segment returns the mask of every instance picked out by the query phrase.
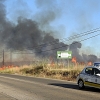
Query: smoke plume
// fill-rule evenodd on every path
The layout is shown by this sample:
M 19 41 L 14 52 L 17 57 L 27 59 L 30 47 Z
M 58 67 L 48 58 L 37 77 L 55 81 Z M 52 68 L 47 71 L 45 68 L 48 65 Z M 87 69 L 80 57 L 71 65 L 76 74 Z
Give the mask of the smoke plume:
M 34 20 L 28 19 L 23 17 L 19 17 L 17 21 L 17 25 L 13 24 L 12 22 L 8 21 L 6 17 L 6 13 L 5 6 L 3 4 L 3 0 L 0 0 L 0 45 L 1 47 L 5 47 L 6 49 L 17 50 L 30 50 L 36 54 L 36 55 L 44 57 L 54 57 L 56 60 L 56 52 L 59 51 L 63 51 L 68 49 L 68 47 L 73 52 L 73 56 L 75 56 L 76 57 L 78 61 L 85 61 L 87 58 L 87 61 L 93 61 L 93 62 L 97 60 L 98 58 L 94 55 L 84 55 L 86 54 L 80 55 L 79 52 L 80 47 L 81 49 L 82 44 L 78 42 L 74 42 L 69 45 L 59 41 L 59 39 L 55 38 L 52 33 L 49 32 L 45 30 L 45 31 L 40 28 L 40 26 L 42 26 L 44 27 L 56 18 L 57 14 L 58 16 L 57 12 L 54 11 L 56 10 L 50 10 L 46 9 L 42 14 L 43 11 L 42 10 L 39 14 L 41 14 L 40 17 L 37 17 L 38 22 Z M 46 8 L 41 2 L 41 0 L 37 0 L 37 5 L 40 7 L 41 4 L 41 7 L 45 7 Z M 43 14 L 47 11 L 47 15 Z M 48 1 L 51 2 L 51 0 Z M 37 15 L 35 16 L 38 16 L 38 13 Z M 47 3 L 49 2 L 44 2 Z

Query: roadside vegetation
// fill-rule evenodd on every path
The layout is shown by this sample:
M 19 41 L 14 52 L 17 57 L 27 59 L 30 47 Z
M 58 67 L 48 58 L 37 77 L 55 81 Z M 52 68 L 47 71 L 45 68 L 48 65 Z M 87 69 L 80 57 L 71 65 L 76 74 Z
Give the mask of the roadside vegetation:
M 75 81 L 77 76 L 79 73 L 84 67 L 84 65 L 77 64 L 73 64 L 71 63 L 70 65 L 56 64 L 51 64 L 41 63 L 38 63 L 29 65 L 17 66 L 4 66 L 0 68 L 0 73 L 16 74 L 28 76 L 40 77 L 49 78 L 60 79 L 62 80 Z

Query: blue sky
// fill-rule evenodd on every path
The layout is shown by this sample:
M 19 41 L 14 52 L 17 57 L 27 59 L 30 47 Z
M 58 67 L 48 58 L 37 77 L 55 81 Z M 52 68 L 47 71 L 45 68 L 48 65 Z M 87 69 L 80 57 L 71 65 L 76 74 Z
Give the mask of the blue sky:
M 30 19 L 37 21 L 40 25 L 40 28 L 45 31 L 53 31 L 55 37 L 60 39 L 65 38 L 67 38 L 73 35 L 81 33 L 100 27 L 100 0 L 5 0 L 4 5 L 5 3 L 6 11 L 6 16 L 8 19 L 10 21 L 17 24 L 17 20 L 19 16 Z M 80 50 L 80 52 L 88 53 L 92 54 L 91 53 L 98 55 L 100 55 L 99 48 L 100 50 L 100 47 L 99 42 L 100 36 L 93 38 L 86 41 L 82 42 L 82 47 Z M 78 41 L 82 39 L 87 38 L 93 35 L 98 34 L 96 33 L 90 35 L 76 39 Z M 64 41 L 68 44 L 69 44 L 76 40 L 75 39 L 71 41 Z M 40 19 L 43 18 L 42 20 Z

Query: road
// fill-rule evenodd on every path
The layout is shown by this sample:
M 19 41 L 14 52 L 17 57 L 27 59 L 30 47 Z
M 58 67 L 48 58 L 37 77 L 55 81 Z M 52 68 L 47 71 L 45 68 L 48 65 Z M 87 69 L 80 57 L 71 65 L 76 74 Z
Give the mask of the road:
M 1 74 L 0 75 L 0 93 L 1 93 L 10 97 L 11 97 L 11 100 L 100 100 L 100 91 L 99 89 L 89 88 L 88 87 L 83 90 L 79 90 L 77 84 L 74 82 L 63 81 L 50 79 L 40 78 L 29 77 L 17 75 Z M 1 98 L 0 100 L 2 100 Z

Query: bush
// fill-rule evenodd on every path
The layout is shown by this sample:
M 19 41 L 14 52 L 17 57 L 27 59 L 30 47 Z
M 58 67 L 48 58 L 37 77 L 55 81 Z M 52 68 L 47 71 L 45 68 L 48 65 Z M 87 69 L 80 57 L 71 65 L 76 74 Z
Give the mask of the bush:
M 24 69 L 20 69 L 20 72 L 23 74 L 28 74 L 30 72 L 30 68 L 22 68 Z
M 62 76 L 68 76 L 69 74 L 69 72 L 68 71 L 64 71 L 63 73 L 62 71 Z
M 43 72 L 43 66 L 38 66 L 31 69 L 29 68 L 24 68 L 19 71 L 22 72 L 24 74 L 30 74 L 34 75 L 35 74 L 39 74 L 42 70 Z

